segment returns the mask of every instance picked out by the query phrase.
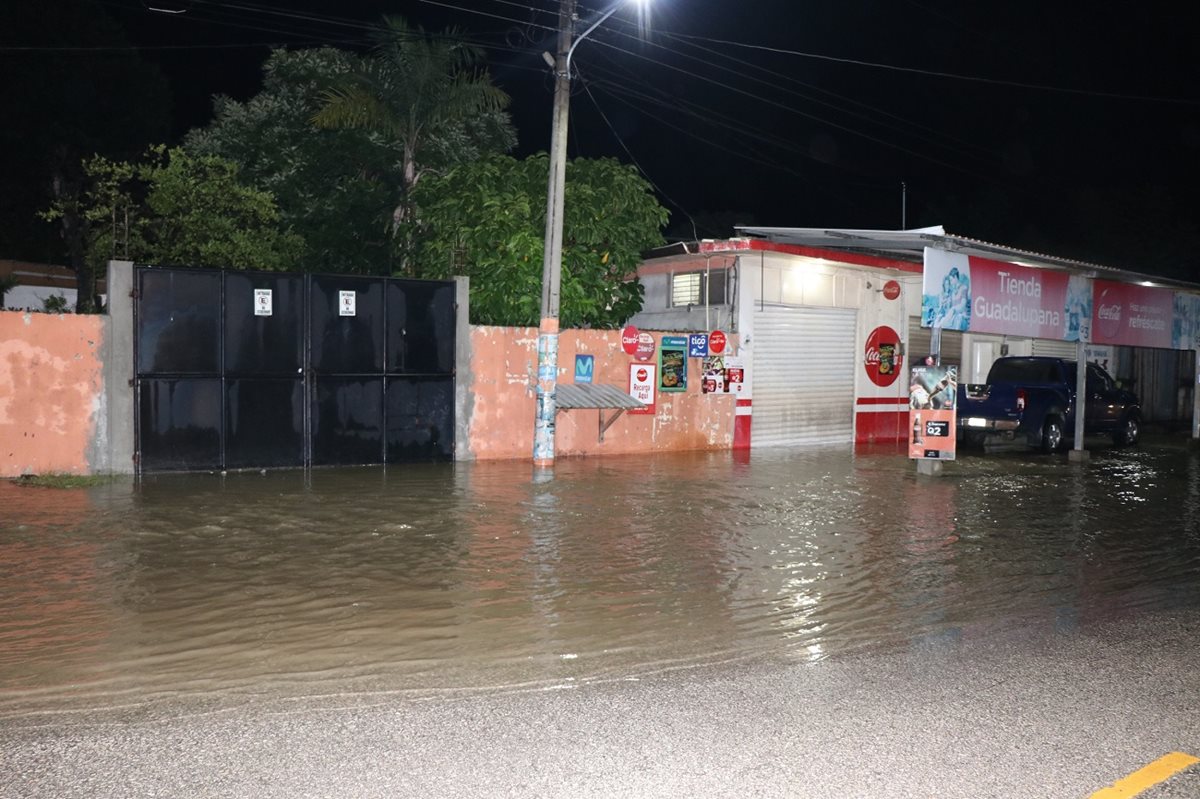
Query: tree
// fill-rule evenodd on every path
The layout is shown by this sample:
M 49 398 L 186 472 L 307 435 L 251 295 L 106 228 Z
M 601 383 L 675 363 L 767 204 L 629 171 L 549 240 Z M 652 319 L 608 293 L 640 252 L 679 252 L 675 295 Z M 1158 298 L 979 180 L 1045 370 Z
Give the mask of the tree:
M 385 17 L 377 48 L 351 72 L 323 93 L 321 107 L 312 120 L 323 128 L 347 128 L 374 131 L 398 145 L 401 195 L 392 214 L 397 231 L 409 217 L 411 193 L 424 174 L 474 159 L 486 153 L 510 150 L 516 139 L 506 112 L 509 96 L 492 84 L 487 72 L 477 67 L 483 55 L 479 49 L 461 42 L 453 29 L 435 38 L 412 28 L 400 17 Z
M 64 208 L 72 207 L 86 180 L 80 168 L 84 158 L 96 152 L 112 158 L 132 158 L 166 133 L 170 102 L 166 81 L 157 69 L 140 60 L 112 19 L 93 0 L 61 0 L 55 3 L 0 3 L 0 111 L 6 123 L 0 126 L 0 147 L 4 165 L 0 172 L 0 247 L 5 257 L 44 261 L 65 261 L 77 272 L 77 311 L 86 312 L 96 309 L 95 277 L 85 256 L 88 225 L 72 212 L 57 217 L 54 226 L 38 224 L 38 211 L 54 203 Z
M 220 96 L 214 98 L 215 118 L 208 127 L 191 130 L 184 141 L 187 151 L 196 155 L 215 155 L 238 163 L 242 180 L 257 188 L 268 191 L 276 198 L 282 221 L 302 236 L 306 244 L 296 267 L 304 270 L 388 274 L 392 271 L 394 249 L 388 231 L 394 199 L 400 191 L 398 142 L 388 140 L 379 132 L 356 129 L 317 129 L 311 120 L 321 106 L 321 93 L 359 67 L 356 55 L 332 47 L 294 51 L 274 50 L 264 66 L 263 87 L 259 93 L 244 103 Z
M 156 146 L 148 152 L 146 161 L 136 164 L 110 161 L 98 155 L 85 162 L 82 170 L 87 179 L 84 190 L 68 204 L 57 202 L 44 216 L 54 220 L 71 213 L 84 220 L 88 231 L 84 258 L 95 269 L 114 256 L 155 263 L 271 270 L 291 268 L 303 245 L 302 238 L 280 226 L 278 210 L 270 193 L 241 184 L 236 163 L 213 156 L 192 156 L 182 149 Z
M 460 273 L 471 277 L 471 319 L 474 323 L 525 326 L 538 324 L 540 310 L 548 157 L 544 154 L 521 160 L 500 154 L 457 166 L 445 175 L 427 177 L 413 194 L 418 216 L 414 264 L 419 277 L 443 279 Z M 637 170 L 611 159 L 576 159 L 567 165 L 560 319 L 565 327 L 617 327 L 642 308 L 642 286 L 633 277 L 643 251 L 662 243 L 661 230 L 668 217 Z

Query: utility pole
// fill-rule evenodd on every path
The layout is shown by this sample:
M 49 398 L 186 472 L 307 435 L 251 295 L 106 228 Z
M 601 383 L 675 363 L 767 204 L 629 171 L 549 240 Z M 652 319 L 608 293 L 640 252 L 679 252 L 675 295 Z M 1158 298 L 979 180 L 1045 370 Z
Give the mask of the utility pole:
M 570 57 L 576 0 L 561 0 L 557 52 L 554 62 L 555 86 L 550 150 L 541 311 L 537 352 L 537 386 L 533 457 L 535 466 L 548 467 L 553 465 L 555 454 L 555 424 L 564 201 L 570 86 Z

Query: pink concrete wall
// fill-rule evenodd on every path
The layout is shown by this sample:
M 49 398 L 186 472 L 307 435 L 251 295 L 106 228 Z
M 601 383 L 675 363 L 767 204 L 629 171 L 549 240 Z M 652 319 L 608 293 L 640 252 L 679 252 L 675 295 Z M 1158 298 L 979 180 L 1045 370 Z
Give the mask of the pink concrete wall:
M 612 415 L 613 411 L 577 410 L 558 412 L 555 443 L 557 457 L 731 448 L 733 440 L 735 396 L 722 394 L 701 394 L 698 359 L 689 359 L 687 393 L 658 393 L 655 415 L 623 415 L 605 432 L 604 441 L 598 441 L 598 414 Z M 472 326 L 468 418 L 469 444 L 473 457 L 480 459 L 531 459 L 535 406 L 537 329 Z M 559 335 L 558 382 L 573 383 L 575 354 L 589 354 L 595 357 L 593 382 L 614 385 L 627 390 L 631 358 L 620 346 L 620 331 L 564 330 Z M 731 336 L 730 348 L 736 350 L 736 337 Z M 652 334 L 660 342 L 662 333 Z
M 0 311 L 0 476 L 14 476 L 27 473 L 89 474 L 87 456 L 102 408 L 103 386 L 101 355 L 104 317 L 11 312 Z

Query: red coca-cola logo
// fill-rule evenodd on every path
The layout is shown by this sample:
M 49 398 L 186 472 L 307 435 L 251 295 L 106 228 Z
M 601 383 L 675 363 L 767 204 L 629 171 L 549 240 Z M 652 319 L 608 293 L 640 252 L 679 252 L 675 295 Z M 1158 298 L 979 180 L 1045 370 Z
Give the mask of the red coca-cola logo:
M 626 354 L 633 355 L 637 349 L 639 334 L 637 327 L 633 325 L 626 325 L 621 332 L 621 342 L 623 349 Z
M 875 384 L 882 387 L 889 386 L 895 382 L 901 369 L 900 341 L 898 333 L 888 326 L 881 326 L 874 329 L 868 337 L 865 348 L 864 366 L 869 379 Z
M 727 343 L 727 338 L 725 332 L 718 330 L 714 330 L 709 334 L 708 341 L 708 347 L 710 354 L 719 354 L 724 351 Z
M 888 300 L 895 300 L 899 298 L 901 291 L 901 287 L 897 280 L 888 280 L 884 285 L 882 292 L 884 297 Z
M 1114 341 L 1121 336 L 1122 328 L 1122 302 L 1118 292 L 1106 287 L 1100 294 L 1096 306 L 1097 325 L 1104 340 Z

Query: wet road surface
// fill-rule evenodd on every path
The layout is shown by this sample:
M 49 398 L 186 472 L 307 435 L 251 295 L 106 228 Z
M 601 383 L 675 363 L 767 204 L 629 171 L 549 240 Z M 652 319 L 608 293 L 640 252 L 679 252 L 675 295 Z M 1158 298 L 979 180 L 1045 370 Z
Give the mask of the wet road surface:
M 740 462 L 727 454 L 559 462 L 552 481 L 537 481 L 527 463 L 154 478 L 78 491 L 50 491 L 0 484 L 0 746 L 0 794 L 7 796 L 543 796 L 1085 796 L 1167 752 L 1200 750 L 1196 609 L 1200 601 L 1200 453 L 1161 441 L 1135 450 L 1097 450 L 1088 464 L 1017 454 L 965 457 L 938 479 L 923 479 L 894 451 L 778 451 Z M 1185 790 L 1190 770 L 1156 791 Z

